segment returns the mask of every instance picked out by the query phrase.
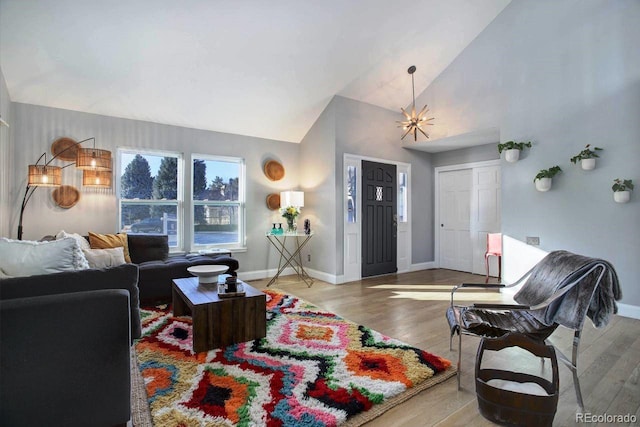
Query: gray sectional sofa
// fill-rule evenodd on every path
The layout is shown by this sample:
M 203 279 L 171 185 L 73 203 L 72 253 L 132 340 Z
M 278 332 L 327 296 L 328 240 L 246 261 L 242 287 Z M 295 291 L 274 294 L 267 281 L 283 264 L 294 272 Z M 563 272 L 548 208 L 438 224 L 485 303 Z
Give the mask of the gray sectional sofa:
M 13 278 L 0 280 L 0 334 L 2 341 L 0 347 L 0 425 L 15 426 L 101 426 L 124 425 L 130 418 L 130 353 L 132 340 L 141 336 L 141 330 L 138 297 L 138 267 L 130 264 L 100 270 L 96 269 Z
M 235 258 L 223 255 L 214 256 L 208 255 L 191 255 L 169 256 L 168 235 L 140 235 L 128 234 L 127 239 L 131 261 L 139 267 L 139 282 L 140 298 L 144 303 L 155 302 L 169 302 L 171 298 L 172 279 L 178 278 L 193 277 L 187 270 L 188 267 L 198 265 L 226 265 L 229 269 L 226 273 L 236 277 L 239 264 Z

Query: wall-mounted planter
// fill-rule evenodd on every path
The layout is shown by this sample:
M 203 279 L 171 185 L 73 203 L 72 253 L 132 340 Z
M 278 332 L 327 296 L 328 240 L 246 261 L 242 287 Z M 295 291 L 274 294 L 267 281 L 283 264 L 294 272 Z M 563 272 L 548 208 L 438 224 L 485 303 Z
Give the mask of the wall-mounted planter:
M 586 159 L 582 159 L 581 162 L 581 168 L 584 170 L 592 170 L 595 168 L 596 164 L 596 159 L 594 158 L 590 158 Z
M 507 162 L 514 163 L 519 160 L 520 152 L 526 148 L 531 148 L 532 145 L 530 141 L 528 142 L 522 142 L 508 141 L 504 143 L 499 143 L 497 146 L 500 155 L 504 150 L 506 156 L 504 157 Z
M 603 149 L 599 147 L 593 147 L 592 151 L 590 144 L 587 144 L 581 152 L 574 156 L 570 158 L 570 161 L 575 164 L 579 161 L 583 170 L 591 170 L 595 168 L 596 164 L 596 158 L 599 158 L 598 154 L 596 154 L 596 151 L 602 151 Z
M 549 191 L 551 187 L 552 183 L 552 178 L 539 178 L 535 180 L 535 186 L 537 191 L 544 192 Z
M 505 150 L 505 159 L 507 162 L 514 163 L 518 161 L 519 159 L 520 151 L 522 150 L 516 149 L 507 149 L 509 150 Z
M 617 191 L 613 193 L 614 197 L 614 201 L 618 203 L 627 203 L 630 199 L 630 191 L 626 190 L 624 191 Z

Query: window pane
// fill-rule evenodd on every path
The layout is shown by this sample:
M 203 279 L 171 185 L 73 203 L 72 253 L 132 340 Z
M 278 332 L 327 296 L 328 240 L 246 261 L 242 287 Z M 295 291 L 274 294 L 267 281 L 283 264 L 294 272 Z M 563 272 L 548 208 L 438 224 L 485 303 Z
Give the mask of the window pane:
M 194 243 L 197 245 L 208 245 L 234 243 L 240 244 L 239 222 L 240 218 L 240 208 L 239 204 L 222 205 L 210 204 L 199 204 L 194 207 L 194 217 L 199 218 L 194 225 Z
M 204 201 L 239 201 L 239 187 L 240 163 L 231 161 L 213 160 L 194 159 L 193 170 L 193 199 Z
M 348 166 L 347 170 L 348 174 L 347 179 L 347 221 L 350 223 L 355 223 L 357 219 L 357 213 L 356 200 L 357 190 L 356 167 L 354 166 Z
M 244 195 L 240 193 L 244 189 L 243 160 L 239 158 L 218 158 L 214 156 L 196 155 L 193 159 L 193 244 L 198 246 L 221 245 L 244 245 L 243 225 L 244 205 Z
M 122 172 L 120 183 L 120 198 L 130 200 L 134 199 L 153 200 L 177 200 L 178 184 L 177 168 L 178 158 L 176 157 L 150 154 L 139 154 L 131 152 L 122 151 L 120 157 L 121 161 L 120 168 Z
M 407 173 L 399 173 L 398 178 L 399 183 L 398 200 L 398 222 L 408 222 L 407 201 Z
M 177 246 L 177 204 L 159 204 L 133 203 L 121 202 L 121 214 L 120 229 L 130 234 L 167 234 L 169 237 L 169 246 L 173 247 Z

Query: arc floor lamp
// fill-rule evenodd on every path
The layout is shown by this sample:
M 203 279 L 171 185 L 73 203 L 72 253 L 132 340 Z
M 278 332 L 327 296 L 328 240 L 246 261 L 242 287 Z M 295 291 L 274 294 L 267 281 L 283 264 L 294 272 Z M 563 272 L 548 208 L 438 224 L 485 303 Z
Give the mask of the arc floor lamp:
M 47 161 L 46 151 L 37 159 L 36 163 L 28 166 L 28 180 L 20 211 L 17 235 L 17 240 L 22 240 L 23 232 L 23 217 L 25 209 L 32 195 L 38 187 L 59 187 L 62 183 L 62 169 L 74 165 L 78 169 L 83 170 L 83 186 L 99 187 L 111 186 L 112 159 L 111 161 L 111 151 L 95 148 L 95 137 L 91 137 L 73 144 L 56 153 Z M 77 151 L 75 162 L 64 166 L 51 165 L 51 162 L 74 147 Z M 78 148 L 79 144 L 93 140 L 93 148 Z M 43 164 L 39 163 L 44 159 Z

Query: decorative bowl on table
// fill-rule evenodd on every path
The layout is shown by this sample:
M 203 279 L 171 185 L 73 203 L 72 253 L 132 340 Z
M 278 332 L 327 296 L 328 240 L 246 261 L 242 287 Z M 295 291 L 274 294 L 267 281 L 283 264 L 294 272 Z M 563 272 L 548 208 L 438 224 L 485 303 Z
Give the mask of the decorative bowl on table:
M 213 284 L 218 282 L 218 275 L 225 273 L 228 269 L 228 267 L 224 265 L 200 265 L 198 266 L 187 267 L 187 271 L 193 275 L 198 277 L 200 284 Z

